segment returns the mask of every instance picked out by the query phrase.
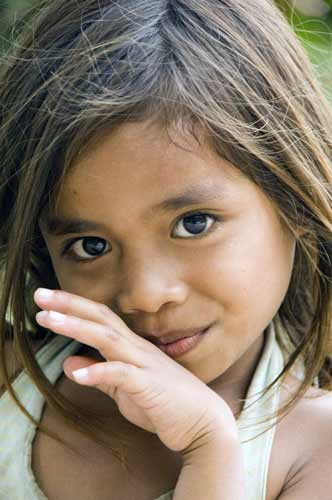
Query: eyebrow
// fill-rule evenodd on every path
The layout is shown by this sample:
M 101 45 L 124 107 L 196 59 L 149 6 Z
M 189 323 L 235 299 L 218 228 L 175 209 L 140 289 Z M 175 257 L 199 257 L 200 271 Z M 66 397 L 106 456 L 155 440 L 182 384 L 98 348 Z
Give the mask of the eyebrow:
M 150 208 L 144 218 L 145 220 L 153 216 L 157 211 L 164 214 L 183 208 L 203 203 L 221 199 L 222 189 L 220 186 L 210 186 L 191 187 L 184 192 L 170 198 L 164 200 Z M 49 215 L 45 215 L 45 227 L 48 234 L 56 236 L 61 236 L 72 233 L 85 233 L 91 231 L 96 231 L 105 232 L 108 228 L 103 224 L 90 220 L 85 220 L 77 217 L 71 218 L 63 216 Z

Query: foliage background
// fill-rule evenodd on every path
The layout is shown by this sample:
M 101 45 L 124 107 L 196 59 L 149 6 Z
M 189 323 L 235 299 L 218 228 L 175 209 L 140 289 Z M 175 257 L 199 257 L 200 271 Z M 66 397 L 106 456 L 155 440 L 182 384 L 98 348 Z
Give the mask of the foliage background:
M 291 24 L 294 30 L 302 42 L 314 66 L 317 76 L 321 81 L 328 97 L 332 99 L 332 0 L 275 0 L 277 5 L 283 12 Z M 0 0 L 0 55 L 5 53 L 9 46 L 15 39 L 14 31 L 12 27 L 14 22 L 19 21 L 21 14 L 31 7 L 38 7 L 40 0 Z M 305 15 L 309 12 L 316 14 L 314 15 Z
M 315 71 L 318 78 L 321 82 L 328 98 L 332 103 L 332 6 L 332 0 L 310 0 L 304 1 L 276 0 L 276 2 L 286 16 L 307 52 L 314 66 Z M 312 5 L 313 11 L 316 3 L 317 9 L 315 10 L 319 11 L 318 5 L 326 4 L 325 13 L 322 15 L 310 16 L 303 14 L 300 9 L 296 9 L 294 5 L 302 3 Z

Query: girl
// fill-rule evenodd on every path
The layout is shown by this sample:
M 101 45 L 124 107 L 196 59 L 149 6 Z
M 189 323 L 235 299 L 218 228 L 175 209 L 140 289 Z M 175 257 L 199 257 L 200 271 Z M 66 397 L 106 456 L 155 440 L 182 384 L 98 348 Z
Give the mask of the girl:
M 1 317 L 1 369 L 3 392 L 0 402 L 1 470 L 0 499 L 175 500 L 325 500 L 330 499 L 332 458 L 331 344 L 332 114 L 302 49 L 280 12 L 269 0 L 55 0 L 25 17 L 15 48 L 2 64 L 0 132 L 1 170 L 0 187 L 2 280 Z

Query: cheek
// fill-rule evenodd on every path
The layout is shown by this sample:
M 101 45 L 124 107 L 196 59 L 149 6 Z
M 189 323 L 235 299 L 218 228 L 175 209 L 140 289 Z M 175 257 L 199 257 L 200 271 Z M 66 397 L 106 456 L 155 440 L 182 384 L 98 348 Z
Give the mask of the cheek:
M 219 302 L 223 309 L 225 314 L 248 319 L 249 316 L 264 316 L 268 323 L 279 309 L 288 288 L 292 272 L 295 247 L 295 241 L 281 229 L 273 231 L 271 226 L 262 226 L 259 230 L 242 232 L 240 237 L 230 237 L 220 245 L 210 249 L 205 258 L 201 263 L 200 268 L 205 270 L 205 293 Z
M 105 299 L 105 292 L 109 290 L 110 281 L 105 279 L 105 270 L 102 271 L 95 268 L 93 272 L 89 271 L 87 267 L 84 273 L 80 267 L 73 264 L 68 265 L 62 261 L 56 256 L 50 253 L 55 273 L 61 289 L 71 293 L 76 294 L 97 302 L 103 302 Z M 105 284 L 108 283 L 108 288 Z
M 60 273 L 60 279 L 58 278 L 61 288 L 66 291 L 71 293 L 76 294 L 94 301 L 102 303 L 108 303 L 110 294 L 110 286 L 107 286 L 107 280 L 105 283 L 105 274 L 99 278 L 95 273 L 93 278 L 85 279 L 82 275 L 74 277 L 73 275 L 65 274 Z

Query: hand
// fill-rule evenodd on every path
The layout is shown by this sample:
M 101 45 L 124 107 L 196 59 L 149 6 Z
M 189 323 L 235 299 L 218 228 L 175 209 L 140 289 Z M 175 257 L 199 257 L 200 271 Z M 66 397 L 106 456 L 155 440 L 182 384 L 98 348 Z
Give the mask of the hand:
M 225 437 L 237 433 L 235 420 L 230 409 L 223 399 L 198 378 L 151 343 L 130 330 L 122 320 L 106 306 L 83 297 L 59 290 L 52 291 L 49 298 L 42 298 L 37 289 L 34 296 L 35 302 L 44 311 L 37 313 L 36 320 L 40 325 L 55 332 L 97 349 L 106 361 L 98 362 L 92 358 L 77 356 L 67 357 L 63 366 L 66 376 L 74 381 L 87 386 L 94 386 L 115 400 L 121 414 L 132 423 L 146 430 L 157 434 L 160 440 L 171 450 L 185 453 L 189 450 L 204 443 L 217 432 L 225 432 Z M 88 377 L 76 381 L 71 372 L 79 368 L 88 368 Z

